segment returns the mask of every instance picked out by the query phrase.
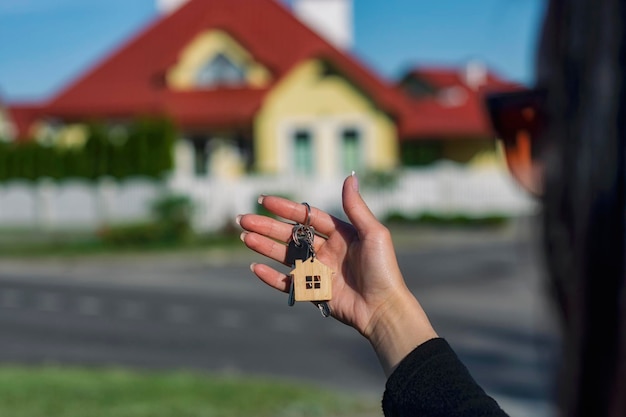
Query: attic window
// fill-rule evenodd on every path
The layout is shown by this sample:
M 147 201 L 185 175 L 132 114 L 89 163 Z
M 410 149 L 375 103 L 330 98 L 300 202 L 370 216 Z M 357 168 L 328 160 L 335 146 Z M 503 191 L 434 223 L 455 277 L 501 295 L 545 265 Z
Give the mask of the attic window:
M 201 87 L 233 86 L 237 86 L 245 84 L 245 74 L 243 69 L 237 65 L 225 55 L 223 53 L 219 53 L 204 65 L 200 69 L 196 76 L 196 86 Z
M 433 96 L 438 92 L 432 85 L 425 81 L 419 78 L 412 76 L 414 77 L 408 77 L 400 83 L 400 87 L 405 91 L 412 97 L 417 98 Z
M 331 77 L 336 76 L 341 76 L 339 72 L 329 63 L 327 62 L 323 62 L 320 74 L 321 78 Z

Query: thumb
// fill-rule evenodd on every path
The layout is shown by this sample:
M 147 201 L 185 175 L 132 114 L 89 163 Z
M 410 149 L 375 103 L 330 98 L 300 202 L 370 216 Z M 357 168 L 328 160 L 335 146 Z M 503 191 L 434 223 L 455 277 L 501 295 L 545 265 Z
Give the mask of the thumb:
M 344 182 L 342 192 L 342 202 L 344 211 L 352 224 L 361 235 L 370 228 L 378 223 L 378 221 L 366 204 L 359 193 L 358 179 L 353 171 L 351 176 L 347 177 Z

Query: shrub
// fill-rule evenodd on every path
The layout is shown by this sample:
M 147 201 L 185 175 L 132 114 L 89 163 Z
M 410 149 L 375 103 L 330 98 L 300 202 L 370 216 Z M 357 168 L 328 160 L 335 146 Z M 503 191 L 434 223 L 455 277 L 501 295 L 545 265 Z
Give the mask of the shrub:
M 166 194 L 151 202 L 150 207 L 153 218 L 149 221 L 103 227 L 98 233 L 99 238 L 106 244 L 117 246 L 128 246 L 132 247 L 143 246 L 175 245 L 187 243 L 193 238 L 192 222 L 193 208 L 192 200 L 188 196 L 170 194 Z

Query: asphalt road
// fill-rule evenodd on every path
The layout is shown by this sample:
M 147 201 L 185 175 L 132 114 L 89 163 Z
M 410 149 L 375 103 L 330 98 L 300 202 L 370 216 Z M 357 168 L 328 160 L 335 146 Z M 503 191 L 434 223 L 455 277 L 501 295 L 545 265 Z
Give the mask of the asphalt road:
M 129 366 L 143 368 L 182 368 L 225 373 L 265 375 L 312 382 L 328 387 L 375 396 L 383 394 L 385 378 L 368 343 L 353 330 L 322 316 L 307 302 L 288 308 L 286 295 L 276 293 L 256 280 L 248 269 L 249 262 L 260 258 L 244 252 L 226 253 L 69 259 L 30 262 L 7 260 L 0 262 L 0 361 L 5 362 Z M 478 381 L 514 416 L 550 416 L 551 381 L 557 349 L 557 338 L 540 282 L 539 261 L 527 235 L 511 234 L 493 236 L 478 233 L 436 237 L 431 244 L 398 240 L 398 258 L 410 288 L 420 299 L 440 335 L 447 338 Z

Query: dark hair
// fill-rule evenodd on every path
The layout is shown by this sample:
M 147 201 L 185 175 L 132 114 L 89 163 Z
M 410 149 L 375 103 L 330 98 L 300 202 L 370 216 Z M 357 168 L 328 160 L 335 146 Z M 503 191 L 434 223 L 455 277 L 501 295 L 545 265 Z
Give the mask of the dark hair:
M 625 283 L 626 149 L 626 2 L 622 0 L 554 0 L 549 3 L 538 52 L 537 86 L 547 90 L 546 109 L 548 120 L 543 157 L 545 170 L 543 227 L 547 263 L 551 286 L 562 314 L 563 332 L 562 336 L 563 356 L 559 384 L 559 400 L 563 416 L 626 416 L 626 287 Z

